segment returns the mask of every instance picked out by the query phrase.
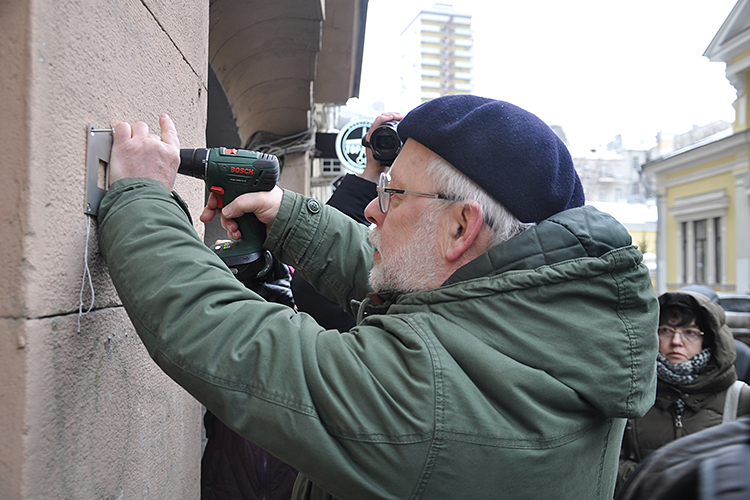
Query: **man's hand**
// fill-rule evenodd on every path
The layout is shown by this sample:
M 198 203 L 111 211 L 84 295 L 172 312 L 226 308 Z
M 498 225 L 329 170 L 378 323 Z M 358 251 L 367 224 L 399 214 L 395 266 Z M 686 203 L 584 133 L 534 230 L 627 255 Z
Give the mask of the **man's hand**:
M 239 196 L 231 203 L 225 206 L 222 210 L 218 209 L 218 199 L 214 193 L 210 194 L 207 204 L 199 218 L 205 224 L 221 214 L 221 226 L 227 230 L 229 237 L 236 240 L 241 238 L 237 222 L 233 219 L 238 218 L 247 213 L 254 213 L 260 222 L 266 225 L 267 232 L 272 225 L 279 210 L 283 196 L 283 191 L 279 186 L 275 186 L 271 191 L 263 192 L 249 193 Z
M 381 166 L 380 162 L 374 159 L 372 152 L 368 147 L 366 150 L 367 160 L 365 169 L 360 176 L 362 178 L 377 184 L 379 181 L 380 173 L 385 172 L 389 167 Z M 383 123 L 394 120 L 399 121 L 403 118 L 402 114 L 394 112 L 385 112 L 376 118 L 368 130 L 366 138 L 369 143 L 373 131 L 380 125 Z
M 135 123 L 132 127 L 128 123 L 122 122 L 114 125 L 113 142 L 109 166 L 109 179 L 110 185 L 119 179 L 131 177 L 143 177 L 152 179 L 162 182 L 168 190 L 172 191 L 180 162 L 180 146 L 175 127 L 168 115 L 162 114 L 159 120 L 161 135 L 149 134 L 148 127 L 144 122 Z

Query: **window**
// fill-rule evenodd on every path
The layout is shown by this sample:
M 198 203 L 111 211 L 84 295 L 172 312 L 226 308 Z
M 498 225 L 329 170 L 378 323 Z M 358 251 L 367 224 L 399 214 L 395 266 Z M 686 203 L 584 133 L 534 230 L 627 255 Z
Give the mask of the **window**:
M 724 189 L 677 199 L 668 211 L 677 221 L 678 241 L 677 256 L 678 284 L 683 285 L 696 283 L 707 284 L 721 284 L 726 281 L 724 265 L 725 257 L 724 238 L 727 208 L 730 203 Z
M 681 276 L 684 278 L 679 281 L 685 282 L 688 274 L 687 264 L 688 244 L 688 222 L 684 222 L 680 224 L 681 232 L 681 243 L 680 256 L 682 257 L 680 261 L 681 263 Z
M 325 175 L 329 175 L 334 174 L 334 175 L 342 173 L 342 167 L 340 161 L 337 159 L 333 159 L 323 158 L 322 161 L 322 173 Z

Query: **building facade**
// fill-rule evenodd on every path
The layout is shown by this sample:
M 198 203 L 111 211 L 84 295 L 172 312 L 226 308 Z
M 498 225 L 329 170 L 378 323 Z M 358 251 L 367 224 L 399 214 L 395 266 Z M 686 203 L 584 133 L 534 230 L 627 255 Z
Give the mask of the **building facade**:
M 678 149 L 649 161 L 644 167 L 645 171 L 654 176 L 658 193 L 659 227 L 657 289 L 660 294 L 690 284 L 705 284 L 717 291 L 747 292 L 750 288 L 750 144 L 746 81 L 750 68 L 750 1 L 739 0 L 704 53 L 711 61 L 725 63 L 727 77 L 738 93 L 735 103 L 736 118 L 732 128 L 724 132 L 720 131 L 691 145 L 675 144 Z
M 422 10 L 402 32 L 400 41 L 401 49 L 402 109 L 410 109 L 421 103 L 440 96 L 456 94 L 470 93 L 473 88 L 473 37 L 471 29 L 471 16 L 454 10 L 452 6 L 444 4 L 437 4 L 432 8 Z
M 604 149 L 594 149 L 573 155 L 573 161 L 582 183 L 587 200 L 611 203 L 645 203 L 648 199 L 653 197 L 649 191 L 648 180 L 642 177 L 642 165 L 647 161 L 648 151 L 644 149 L 630 149 L 623 146 L 619 136 Z

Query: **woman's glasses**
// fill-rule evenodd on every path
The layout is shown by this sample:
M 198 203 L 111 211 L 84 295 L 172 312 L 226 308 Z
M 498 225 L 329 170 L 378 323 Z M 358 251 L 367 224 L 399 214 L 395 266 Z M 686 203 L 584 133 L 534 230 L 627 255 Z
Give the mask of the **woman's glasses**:
M 693 343 L 699 340 L 705 334 L 696 328 L 674 328 L 664 325 L 658 328 L 658 334 L 660 338 L 668 339 L 672 339 L 675 334 L 679 333 L 684 341 Z

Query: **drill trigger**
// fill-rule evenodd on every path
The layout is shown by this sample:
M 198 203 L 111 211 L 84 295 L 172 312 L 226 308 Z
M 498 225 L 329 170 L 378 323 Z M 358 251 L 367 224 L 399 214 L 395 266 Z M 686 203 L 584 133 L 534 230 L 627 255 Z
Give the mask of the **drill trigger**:
M 222 187 L 218 186 L 211 186 L 210 188 L 211 192 L 212 192 L 216 195 L 218 203 L 217 207 L 218 209 L 222 209 L 224 205 L 223 204 L 223 196 L 225 192 L 225 191 Z

